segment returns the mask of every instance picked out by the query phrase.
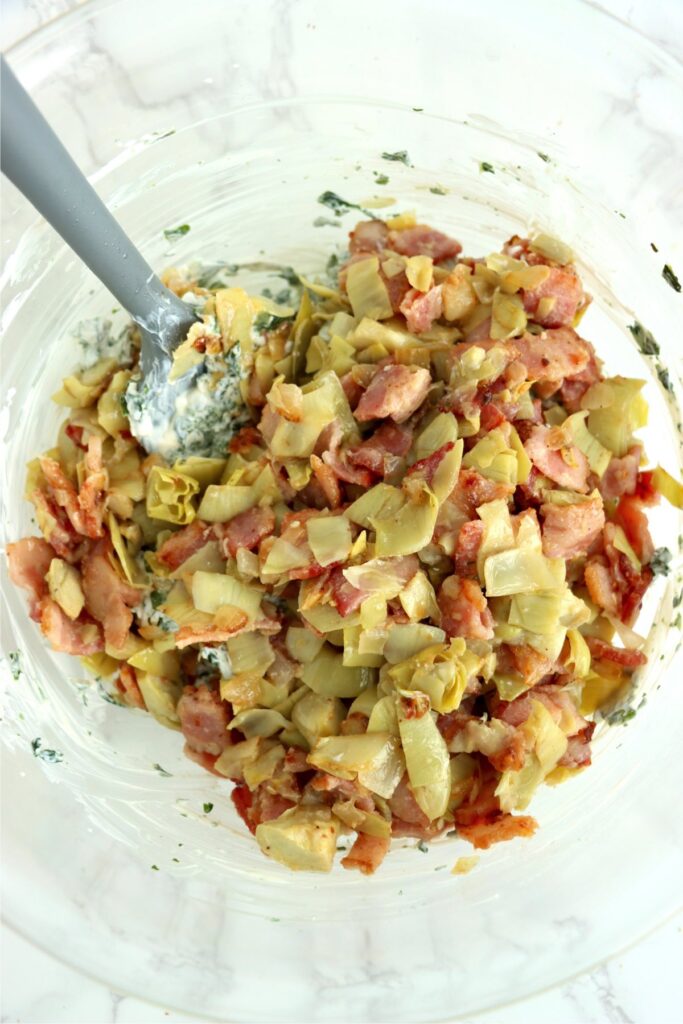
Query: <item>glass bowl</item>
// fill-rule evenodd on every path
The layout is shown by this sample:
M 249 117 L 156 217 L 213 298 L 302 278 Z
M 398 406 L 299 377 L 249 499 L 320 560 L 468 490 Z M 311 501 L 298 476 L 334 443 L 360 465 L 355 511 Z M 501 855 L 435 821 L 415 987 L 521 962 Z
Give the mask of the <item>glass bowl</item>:
M 518 3 L 514 22 L 502 0 L 491 0 L 486 13 L 432 0 L 415 12 L 406 4 L 229 3 L 205 0 L 191 16 L 185 4 L 158 0 L 95 0 L 16 45 L 9 56 L 16 70 L 152 265 L 272 260 L 315 274 L 354 224 L 353 212 L 338 219 L 316 200 L 327 189 L 356 204 L 379 194 L 460 238 L 468 252 L 483 254 L 514 233 L 540 227 L 572 244 L 594 301 L 581 327 L 613 371 L 644 378 L 652 415 L 644 438 L 651 457 L 675 473 L 681 470 L 679 326 L 682 300 L 661 277 L 663 262 L 681 268 L 681 223 L 670 197 L 679 180 L 683 144 L 671 130 L 683 101 L 682 69 L 635 33 L 580 2 L 555 12 L 539 0 Z M 534 838 L 493 847 L 468 876 L 454 877 L 449 868 L 472 848 L 450 839 L 421 852 L 412 841 L 400 841 L 376 876 L 367 879 L 337 867 L 329 876 L 296 875 L 263 858 L 232 809 L 227 785 L 182 758 L 180 735 L 160 729 L 150 716 L 112 706 L 71 660 L 46 649 L 3 565 L 4 831 L 3 911 L 9 923 L 47 950 L 113 987 L 195 1014 L 231 1020 L 431 1020 L 472 1013 L 547 987 L 631 943 L 678 908 L 682 823 L 674 809 L 683 779 L 677 748 L 683 717 L 680 671 L 680 517 L 667 507 L 655 511 L 656 540 L 675 551 L 674 570 L 653 588 L 641 620 L 650 631 L 649 664 L 631 698 L 639 713 L 626 727 L 598 726 L 593 768 L 561 787 L 540 793 L 531 807 L 541 826 Z M 111 298 L 8 185 L 3 203 L 4 272 L 2 542 L 36 531 L 22 494 L 26 461 L 52 444 L 60 415 L 48 398 L 80 358 L 74 325 L 95 315 L 120 320 Z M 626 328 L 636 316 L 658 337 L 662 360 L 642 358 Z M 192 230 L 170 244 L 163 231 L 183 223 Z M 382 157 L 406 150 L 407 163 Z

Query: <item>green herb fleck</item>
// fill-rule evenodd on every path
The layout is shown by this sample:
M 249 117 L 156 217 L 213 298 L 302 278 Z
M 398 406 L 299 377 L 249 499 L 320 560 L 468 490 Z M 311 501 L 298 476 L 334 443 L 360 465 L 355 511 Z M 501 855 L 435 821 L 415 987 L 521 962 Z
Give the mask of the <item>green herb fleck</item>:
M 155 864 L 152 864 L 151 866 L 151 870 L 155 871 L 159 871 L 159 867 Z
M 163 777 L 172 777 L 171 773 L 166 770 L 158 763 L 154 763 L 153 768 Z
M 279 923 L 281 919 L 278 917 L 271 917 L 270 920 L 275 923 Z
M 663 266 L 662 275 L 664 279 L 676 292 L 681 293 L 682 287 L 680 282 L 671 265 L 667 264 Z
M 59 751 L 47 748 L 42 748 L 42 740 L 36 737 L 31 743 L 31 748 L 34 756 L 42 760 L 47 763 L 59 763 L 63 761 L 64 755 Z
M 617 725 L 625 725 L 636 716 L 636 710 L 631 707 L 627 708 L 622 708 L 618 709 L 607 716 L 606 720 L 610 726 Z
M 129 417 L 129 412 L 125 394 L 121 394 L 119 400 L 121 410 L 124 416 Z
M 180 861 L 177 857 L 173 857 L 171 862 L 178 863 L 179 865 Z
M 423 112 L 424 108 L 422 107 L 412 107 L 412 110 L 415 112 Z
M 339 257 L 334 253 L 329 256 L 326 266 L 326 270 L 329 275 L 338 268 L 339 261 Z
M 673 394 L 673 386 L 668 371 L 665 367 L 659 367 L 657 370 L 657 375 L 662 385 L 669 393 Z
M 666 576 L 670 573 L 670 565 L 672 558 L 672 553 L 667 547 L 661 547 L 656 549 L 649 564 L 652 571 L 655 576 L 659 575 Z
M 385 151 L 380 154 L 382 158 L 388 161 L 402 163 L 407 166 L 411 166 L 409 155 L 406 149 L 393 152 L 387 152 Z
M 352 209 L 362 209 L 359 205 L 348 201 L 339 196 L 338 194 L 328 190 L 320 194 L 317 201 L 332 210 L 338 217 Z
M 679 607 L 683 602 L 683 589 L 679 594 L 674 597 L 673 602 L 673 608 Z
M 672 626 L 677 629 L 681 628 L 682 621 L 682 617 L 680 611 L 672 622 Z
M 640 322 L 636 321 L 629 325 L 628 328 L 635 340 L 641 352 L 645 355 L 659 355 L 660 349 L 658 344 L 651 333 Z
M 420 852 L 425 853 L 429 853 L 429 847 L 426 842 L 421 838 L 416 845 L 416 847 Z
M 622 211 L 616 210 L 615 209 L 615 213 L 622 219 L 626 219 L 626 216 Z
M 9 652 L 8 659 L 11 673 L 14 680 L 17 681 L 22 673 L 21 652 L 18 650 Z
M 492 164 L 486 161 L 482 161 L 479 166 L 480 172 L 495 173 L 495 170 Z
M 654 242 L 650 242 L 650 246 L 653 252 L 658 253 L 659 251 L 657 246 Z
M 290 286 L 295 287 L 299 285 L 299 276 L 295 270 L 290 266 L 287 266 L 276 272 L 275 276 L 283 278 Z
M 435 186 L 431 186 L 429 189 L 430 193 L 441 196 L 444 196 L 448 194 L 448 190 L 439 185 Z
M 537 151 L 537 155 L 538 155 L 540 159 L 547 163 L 551 163 L 551 159 L 550 156 L 546 153 L 539 151 Z
M 173 241 L 186 235 L 190 230 L 190 224 L 181 224 L 174 228 L 170 229 L 165 229 L 163 233 L 167 241 Z
M 389 178 L 387 174 L 376 172 L 373 172 L 376 185 L 385 185 L 389 183 Z
M 284 317 L 262 311 L 255 316 L 254 325 L 255 329 L 261 333 L 274 330 L 284 323 L 290 324 L 294 318 L 290 316 Z
M 209 814 L 213 809 L 214 805 L 212 802 L 205 802 L 203 805 L 203 810 L 205 814 Z
M 165 598 L 165 592 L 158 590 L 153 590 L 150 594 L 150 601 L 154 609 L 158 609 L 164 602 Z

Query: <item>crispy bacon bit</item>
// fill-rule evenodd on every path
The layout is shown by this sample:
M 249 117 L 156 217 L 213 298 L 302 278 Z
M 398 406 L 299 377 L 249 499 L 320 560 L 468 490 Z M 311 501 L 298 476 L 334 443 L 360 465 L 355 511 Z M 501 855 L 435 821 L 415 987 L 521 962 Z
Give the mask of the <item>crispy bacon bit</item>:
M 657 505 L 660 499 L 660 494 L 656 489 L 654 483 L 654 471 L 642 471 L 638 473 L 636 487 L 634 495 L 642 504 L 649 507 Z
M 488 640 L 494 638 L 493 618 L 479 584 L 474 579 L 461 579 L 457 576 L 450 576 L 443 582 L 437 598 L 441 616 L 441 625 L 449 637 L 457 636 L 473 639 Z
M 384 366 L 378 370 L 354 411 L 355 418 L 361 422 L 384 418 L 391 418 L 397 423 L 403 423 L 417 410 L 424 400 L 431 385 L 431 377 L 429 371 L 421 367 L 398 364 Z
M 86 536 L 97 539 L 103 535 L 103 519 L 105 510 L 106 494 L 109 482 L 108 471 L 103 467 L 102 456 L 102 438 L 94 434 L 89 437 L 87 452 L 84 459 L 85 478 L 78 495 L 78 501 L 83 514 Z
M 402 825 L 416 826 L 421 832 L 429 828 L 429 820 L 417 803 L 406 774 L 402 778 L 388 802 L 395 822 L 398 820 Z M 397 828 L 392 826 L 392 834 L 397 835 L 403 834 L 400 826 Z
M 544 390 L 545 397 L 558 389 L 565 378 L 574 378 L 586 369 L 593 354 L 591 346 L 586 342 L 570 327 L 560 327 L 543 331 L 540 335 L 525 334 L 520 338 L 515 338 L 515 345 L 519 351 L 521 361 L 526 368 L 528 378 L 547 386 Z
M 442 446 L 430 455 L 414 463 L 408 470 L 404 480 L 407 492 L 410 493 L 412 484 L 411 482 L 418 482 L 421 490 L 422 483 L 426 483 L 430 487 L 432 486 L 435 473 L 446 455 L 454 448 L 454 442 L 448 442 Z
M 420 334 L 429 330 L 435 320 L 439 319 L 443 312 L 442 293 L 442 286 L 438 285 L 431 288 L 428 292 L 424 293 L 412 288 L 407 292 L 400 305 L 400 312 L 405 316 L 408 328 L 411 333 Z
M 594 658 L 608 661 L 632 669 L 647 664 L 647 657 L 643 652 L 635 649 L 618 648 L 607 642 L 595 637 L 587 637 L 586 641 Z
M 145 710 L 146 706 L 138 684 L 135 670 L 130 666 L 126 664 L 121 664 L 116 682 L 116 687 L 122 695 L 124 703 L 131 707 L 139 709 Z
M 250 813 L 252 805 L 253 799 L 251 792 L 246 784 L 239 784 L 234 787 L 230 795 L 237 812 L 253 835 L 256 829 L 256 823 L 252 822 Z
M 174 571 L 190 557 L 202 548 L 214 535 L 214 527 L 196 518 L 191 524 L 174 533 L 162 543 L 157 552 L 157 558 L 169 569 Z
M 560 449 L 552 447 L 554 436 L 553 428 L 543 425 L 537 425 L 532 430 L 524 446 L 528 456 L 541 472 L 559 485 L 585 494 L 588 490 L 587 482 L 590 469 L 586 456 L 573 444 L 565 445 Z
M 188 743 L 184 743 L 183 752 L 188 759 L 193 761 L 207 771 L 221 779 L 226 777 L 215 769 L 215 764 L 218 757 L 207 753 L 194 750 Z
M 454 554 L 454 563 L 457 576 L 474 578 L 477 574 L 477 558 L 484 534 L 484 523 L 480 520 L 473 520 L 463 524 L 458 534 Z
M 634 567 L 626 554 L 616 548 L 615 544 L 616 534 L 616 526 L 612 523 L 607 523 L 603 531 L 604 543 L 604 549 L 613 583 L 614 588 L 618 596 L 618 617 L 628 625 L 632 625 L 638 613 L 643 596 L 652 581 L 653 575 L 652 570 L 646 566 L 640 572 Z
M 642 452 L 642 447 L 637 445 L 628 450 L 626 455 L 620 458 L 612 457 L 604 474 L 598 485 L 602 496 L 606 500 L 619 498 L 624 495 L 632 495 L 635 491 L 638 484 L 638 473 Z
M 361 253 L 368 254 L 379 254 L 386 248 L 389 234 L 386 224 L 382 220 L 360 221 L 349 235 L 349 250 L 351 254 Z
M 208 624 L 204 626 L 183 626 L 175 634 L 176 648 L 181 649 L 191 644 L 212 644 L 225 642 L 240 633 L 252 628 L 246 614 L 236 609 L 233 621 L 228 625 L 222 625 Z
M 359 833 L 350 851 L 341 861 L 342 866 L 347 869 L 356 869 L 367 875 L 373 874 L 380 865 L 390 848 L 390 837 L 373 836 L 365 833 Z
M 7 545 L 7 554 L 10 578 L 14 584 L 28 591 L 31 618 L 36 619 L 40 618 L 40 601 L 47 594 L 48 589 L 45 577 L 55 556 L 54 549 L 42 538 L 29 537 Z
M 347 452 L 348 461 L 355 466 L 363 467 L 375 474 L 385 476 L 396 468 L 400 461 L 409 452 L 412 441 L 412 432 L 409 427 L 391 422 L 384 423 L 359 445 Z
M 352 460 L 348 454 L 337 451 L 325 451 L 322 457 L 324 465 L 332 472 L 337 479 L 347 483 L 351 483 L 366 488 L 372 485 L 372 475 L 368 470 L 354 464 L 349 464 Z
M 425 225 L 414 225 L 416 226 L 389 232 L 388 247 L 405 256 L 425 255 L 431 257 L 435 263 L 457 256 L 462 250 L 461 244 L 443 233 Z
M 539 825 L 533 817 L 525 815 L 514 815 L 505 813 L 498 816 L 490 821 L 480 821 L 467 825 L 457 825 L 458 835 L 468 841 L 477 849 L 488 849 L 493 844 L 517 838 L 530 838 L 535 832 Z M 458 812 L 456 810 L 456 821 Z
M 595 728 L 595 722 L 590 722 L 583 731 L 574 736 L 569 738 L 567 748 L 561 759 L 558 762 L 558 766 L 571 768 L 573 769 L 585 767 L 591 763 L 591 748 L 590 743 L 593 732 Z
M 40 623 L 42 631 L 55 651 L 86 657 L 101 652 L 104 648 L 104 642 L 100 628 L 95 624 L 82 621 L 82 617 L 75 621 L 69 619 L 56 602 L 46 595 L 40 601 Z
M 568 267 L 551 267 L 547 278 L 533 289 L 524 289 L 523 294 L 524 309 L 539 323 L 546 327 L 555 328 L 571 325 L 578 310 L 584 300 L 584 292 L 580 281 L 574 270 Z M 538 306 L 543 300 L 550 300 L 547 310 Z
M 522 644 L 505 645 L 505 650 L 511 658 L 514 670 L 520 675 L 529 686 L 537 684 L 540 680 L 553 671 L 554 665 L 552 661 L 529 645 Z
M 600 535 L 605 524 L 605 516 L 602 500 L 597 497 L 580 503 L 569 505 L 561 505 L 549 503 L 541 505 L 543 548 L 546 557 L 567 559 L 586 554 Z
M 177 712 L 180 719 L 181 730 L 189 746 L 196 751 L 216 756 L 221 754 L 231 742 L 228 726 L 231 717 L 228 705 L 220 699 L 219 692 L 203 684 L 197 686 L 185 686 L 177 706 Z
M 337 475 L 332 467 L 315 455 L 310 455 L 310 462 L 315 478 L 320 486 L 324 495 L 327 506 L 333 509 L 338 508 L 342 502 L 342 495 Z M 332 456 L 331 452 L 325 452 L 326 457 Z
M 346 617 L 356 611 L 367 597 L 367 592 L 354 587 L 344 578 L 341 567 L 337 567 L 331 571 L 329 582 L 331 587 L 332 600 L 340 615 Z
M 222 554 L 226 557 L 230 556 L 235 557 L 240 548 L 254 550 L 262 539 L 272 534 L 275 527 L 275 517 L 271 508 L 257 506 L 239 514 L 225 524 L 216 524 L 213 529 L 220 543 Z
M 606 611 L 609 614 L 618 615 L 619 603 L 614 582 L 605 559 L 600 557 L 589 560 L 584 571 L 584 580 L 590 597 L 594 604 Z
M 633 496 L 624 496 L 620 500 L 615 513 L 615 522 L 622 527 L 627 538 L 641 562 L 649 563 L 654 555 L 655 547 L 650 533 L 648 521 L 643 504 Z
M 140 592 L 122 580 L 114 568 L 110 559 L 111 547 L 109 541 L 100 541 L 84 559 L 82 563 L 82 586 L 87 610 L 103 627 L 107 645 L 116 648 L 123 647 L 133 619 L 131 608 L 140 602 Z

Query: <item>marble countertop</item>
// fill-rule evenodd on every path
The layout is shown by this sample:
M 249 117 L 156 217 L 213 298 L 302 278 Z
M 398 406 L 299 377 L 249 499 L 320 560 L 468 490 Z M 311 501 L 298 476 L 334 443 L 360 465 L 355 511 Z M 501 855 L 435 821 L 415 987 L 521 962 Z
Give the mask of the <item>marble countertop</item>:
M 683 914 L 678 914 L 629 950 L 566 983 L 505 1008 L 476 1016 L 482 1024 L 511 1024 L 547 1021 L 556 1024 L 586 1024 L 590 1022 L 637 1022 L 641 1024 L 667 1024 L 680 1019 L 683 1002 Z M 4 927 L 1 934 L 0 963 L 0 1021 L 33 1024 L 96 1022 L 100 1024 L 146 1024 L 187 1022 L 191 1018 L 108 989 L 105 985 L 84 976 L 40 950 L 9 927 Z M 678 59 L 683 61 L 683 4 L 667 0 L 601 0 L 595 3 L 665 48 Z M 5 0 L 3 7 L 3 48 L 73 6 L 80 0 Z

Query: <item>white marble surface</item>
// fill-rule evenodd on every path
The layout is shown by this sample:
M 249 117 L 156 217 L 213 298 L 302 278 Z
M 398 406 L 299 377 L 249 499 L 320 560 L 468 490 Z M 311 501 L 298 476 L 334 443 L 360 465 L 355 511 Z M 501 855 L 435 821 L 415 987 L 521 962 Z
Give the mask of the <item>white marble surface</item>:
M 636 1022 L 640 1024 L 666 1024 L 680 1020 L 683 1001 L 683 915 L 678 915 L 627 952 L 561 986 L 505 1008 L 480 1015 L 476 1019 L 487 1024 L 511 1024 L 548 1021 L 554 1024 L 583 1024 L 587 1022 Z M 112 1024 L 190 1021 L 189 1017 L 110 990 L 43 953 L 12 930 L 7 928 L 2 931 L 0 1008 L 2 1021 L 46 1024 L 53 1022 Z M 602 0 L 594 5 L 604 8 L 683 59 L 683 4 L 674 0 Z M 74 0 L 5 0 L 3 7 L 3 47 L 74 5 Z

